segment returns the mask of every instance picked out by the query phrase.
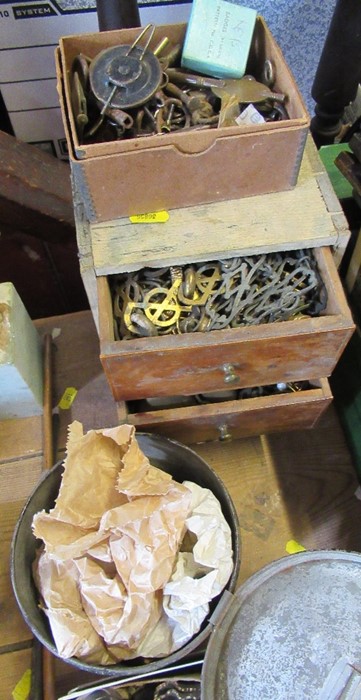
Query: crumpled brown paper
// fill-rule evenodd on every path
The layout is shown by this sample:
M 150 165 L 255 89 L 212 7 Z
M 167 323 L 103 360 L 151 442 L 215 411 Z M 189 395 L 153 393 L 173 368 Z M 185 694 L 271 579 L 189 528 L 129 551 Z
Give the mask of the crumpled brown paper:
M 164 657 L 187 642 L 198 630 L 208 611 L 208 603 L 226 584 L 233 568 L 231 534 L 217 500 L 211 492 L 191 482 L 177 483 L 165 472 L 151 465 L 137 443 L 134 426 L 124 425 L 112 429 L 90 431 L 84 435 L 81 424 L 75 421 L 69 428 L 66 459 L 59 494 L 54 507 L 49 513 L 43 511 L 35 515 L 33 521 L 33 534 L 44 541 L 44 547 L 34 564 L 34 577 L 41 595 L 43 608 L 49 619 L 58 653 L 65 658 L 76 656 L 93 663 L 108 664 L 140 656 Z

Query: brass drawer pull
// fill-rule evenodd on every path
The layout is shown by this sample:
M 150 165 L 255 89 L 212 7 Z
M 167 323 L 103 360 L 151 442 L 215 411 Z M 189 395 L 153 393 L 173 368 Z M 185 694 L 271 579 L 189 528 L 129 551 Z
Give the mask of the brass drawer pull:
M 232 435 L 229 431 L 227 424 L 223 424 L 218 427 L 218 429 L 220 434 L 219 437 L 219 441 L 226 442 L 228 442 L 232 440 Z
M 224 364 L 223 364 L 222 368 L 224 372 L 224 382 L 227 384 L 239 381 L 239 375 L 236 374 L 234 365 L 230 363 L 226 363 Z

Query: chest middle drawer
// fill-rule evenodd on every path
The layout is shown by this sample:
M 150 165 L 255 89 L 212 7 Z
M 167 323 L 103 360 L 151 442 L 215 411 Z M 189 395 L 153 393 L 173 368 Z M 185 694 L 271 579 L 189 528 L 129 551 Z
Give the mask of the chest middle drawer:
M 114 397 L 116 401 L 138 399 L 157 396 L 186 395 L 221 390 L 227 387 L 250 387 L 281 382 L 307 380 L 330 376 L 354 329 L 352 317 L 342 287 L 330 248 L 324 247 L 313 250 L 320 275 L 327 291 L 327 306 L 318 317 L 303 317 L 293 320 L 220 330 L 124 340 L 115 340 L 112 301 L 107 277 L 98 277 L 100 358 Z

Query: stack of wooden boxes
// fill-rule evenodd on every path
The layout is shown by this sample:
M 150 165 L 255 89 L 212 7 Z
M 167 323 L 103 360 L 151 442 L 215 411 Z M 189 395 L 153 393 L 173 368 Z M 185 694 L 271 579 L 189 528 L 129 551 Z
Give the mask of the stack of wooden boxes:
M 254 126 L 230 127 L 87 145 L 79 144 L 71 107 L 70 71 L 74 57 L 81 52 L 92 59 L 104 48 L 134 41 L 139 29 L 63 37 L 57 51 L 58 87 L 67 137 L 74 190 L 74 200 L 81 273 L 100 338 L 100 357 L 122 420 L 133 423 L 140 429 L 161 433 L 188 443 L 236 437 L 295 428 L 311 428 L 332 399 L 328 379 L 353 331 L 353 323 L 337 270 L 349 237 L 346 219 L 308 132 L 309 119 L 296 85 L 280 51 L 262 18 L 258 18 L 250 56 L 255 67 L 269 57 L 276 70 L 276 90 L 288 95 L 289 120 Z M 160 267 L 302 248 L 312 248 L 329 298 L 325 311 L 317 317 L 217 331 L 124 340 L 115 340 L 109 276 L 149 267 Z M 190 397 L 231 388 L 236 389 L 308 380 L 310 385 L 306 390 L 253 398 L 185 405 L 173 397 Z M 166 223 L 130 223 L 130 216 L 163 209 L 170 213 Z M 183 39 L 185 25 L 170 25 L 156 28 L 154 46 L 165 35 L 175 42 Z M 155 397 L 164 399 L 160 402 L 144 401 Z

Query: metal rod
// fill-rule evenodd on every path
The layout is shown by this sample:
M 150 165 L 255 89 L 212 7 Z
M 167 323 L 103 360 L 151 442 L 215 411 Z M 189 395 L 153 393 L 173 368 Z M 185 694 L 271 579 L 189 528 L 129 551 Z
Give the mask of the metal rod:
M 104 31 L 125 28 L 137 27 L 141 26 L 137 0 L 97 0 L 96 4 L 97 8 L 99 31 Z
M 49 470 L 54 464 L 53 424 L 53 340 L 51 334 L 46 334 L 43 341 L 44 345 L 43 360 L 44 373 L 43 404 L 43 470 Z M 56 700 L 54 669 L 54 659 L 52 654 L 47 648 L 43 647 L 42 654 L 43 700 Z
M 54 464 L 53 429 L 53 416 L 52 412 L 53 392 L 53 340 L 51 334 L 46 334 L 44 338 L 44 353 L 43 357 L 44 367 L 44 391 L 43 422 L 43 469 L 46 470 L 51 468 Z
M 52 410 L 53 388 L 52 374 L 53 372 L 53 342 L 51 334 L 45 334 L 43 341 L 43 415 L 42 419 L 43 441 L 43 460 L 42 467 L 43 471 L 51 468 L 54 464 L 53 443 L 53 417 Z M 56 700 L 54 669 L 54 661 L 51 652 L 41 644 L 39 640 L 33 639 L 31 670 L 31 687 L 29 700 Z

